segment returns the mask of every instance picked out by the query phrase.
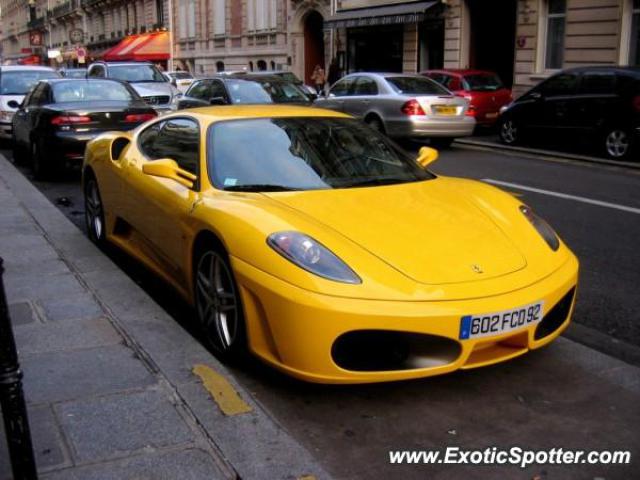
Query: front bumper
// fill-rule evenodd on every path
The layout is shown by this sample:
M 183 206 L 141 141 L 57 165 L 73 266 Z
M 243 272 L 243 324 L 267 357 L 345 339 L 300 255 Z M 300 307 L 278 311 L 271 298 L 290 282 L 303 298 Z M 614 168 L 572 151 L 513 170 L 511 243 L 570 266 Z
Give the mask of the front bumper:
M 578 260 L 572 254 L 567 261 L 551 275 L 523 289 L 490 297 L 465 300 L 429 302 L 400 302 L 353 299 L 327 296 L 301 289 L 268 274 L 236 258 L 232 258 L 232 263 L 242 295 L 250 349 L 259 357 L 276 368 L 302 380 L 321 383 L 359 383 L 401 380 L 442 374 L 456 370 L 480 367 L 510 359 L 547 344 L 557 337 L 568 325 L 573 309 L 578 271 Z M 336 361 L 337 340 L 352 332 L 362 331 L 407 335 L 412 343 L 428 337 L 436 340 L 432 359 L 429 352 L 430 341 L 417 346 L 418 354 L 409 368 L 386 370 L 343 369 Z M 541 323 L 491 337 L 463 340 L 459 340 L 461 316 L 503 310 L 543 300 L 545 307 L 545 319 L 564 298 L 566 310 L 550 331 L 536 334 L 536 329 Z M 453 349 L 443 345 L 456 345 Z M 449 349 L 443 355 L 442 348 Z
M 0 122 L 0 138 L 5 139 L 11 139 L 12 137 L 13 130 L 12 129 L 12 124 L 10 123 Z

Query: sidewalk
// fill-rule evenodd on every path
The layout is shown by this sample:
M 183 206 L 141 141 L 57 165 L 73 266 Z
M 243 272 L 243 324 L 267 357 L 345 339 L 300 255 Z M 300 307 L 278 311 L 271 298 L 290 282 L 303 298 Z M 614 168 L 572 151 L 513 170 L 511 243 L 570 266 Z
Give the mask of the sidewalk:
M 67 479 L 154 479 L 325 479 L 330 475 L 241 388 L 221 364 L 158 306 L 79 231 L 0 154 L 0 255 L 5 261 L 4 281 L 18 346 L 36 458 L 41 478 L 50 480 Z M 0 432 L 0 479 L 12 478 L 4 434 Z M 207 379 L 207 389 L 194 369 Z

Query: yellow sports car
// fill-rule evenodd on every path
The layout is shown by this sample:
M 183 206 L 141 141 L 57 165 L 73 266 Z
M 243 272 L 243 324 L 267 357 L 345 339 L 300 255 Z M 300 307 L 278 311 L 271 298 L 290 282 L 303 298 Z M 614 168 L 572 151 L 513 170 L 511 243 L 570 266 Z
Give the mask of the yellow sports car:
M 131 133 L 107 133 L 90 142 L 86 151 L 83 175 L 88 232 L 94 242 L 112 241 L 174 286 L 192 305 L 212 347 L 222 359 L 233 359 L 247 349 L 269 364 L 302 380 L 329 383 L 379 382 L 427 376 L 488 365 L 510 359 L 551 342 L 568 325 L 574 304 L 578 270 L 577 259 L 549 226 L 528 207 L 505 192 L 481 182 L 433 175 L 426 167 L 438 154 L 424 146 L 417 159 L 410 157 L 387 138 L 349 116 L 321 109 L 270 105 L 213 107 L 182 111 L 146 123 Z

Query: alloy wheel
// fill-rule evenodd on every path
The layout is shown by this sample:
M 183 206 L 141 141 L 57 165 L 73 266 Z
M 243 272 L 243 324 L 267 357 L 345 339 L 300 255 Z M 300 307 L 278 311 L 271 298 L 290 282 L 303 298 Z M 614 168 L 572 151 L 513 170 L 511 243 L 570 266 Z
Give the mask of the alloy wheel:
M 85 191 L 85 217 L 87 229 L 91 240 L 98 243 L 104 240 L 104 231 L 105 227 L 104 222 L 104 213 L 100 195 L 98 188 L 97 182 L 93 177 L 87 180 Z
M 629 137 L 626 132 L 622 130 L 617 129 L 611 131 L 607 136 L 605 141 L 606 151 L 609 156 L 613 158 L 620 158 L 624 157 L 627 153 L 630 146 Z
M 220 253 L 213 251 L 208 251 L 201 256 L 196 269 L 196 308 L 199 319 L 208 341 L 215 350 L 223 354 L 227 354 L 236 349 L 241 331 L 241 317 L 239 301 L 236 292 L 234 280 L 226 259 Z
M 500 130 L 500 135 L 505 144 L 512 144 L 516 142 L 518 138 L 518 130 L 516 124 L 511 120 L 507 120 L 502 123 Z

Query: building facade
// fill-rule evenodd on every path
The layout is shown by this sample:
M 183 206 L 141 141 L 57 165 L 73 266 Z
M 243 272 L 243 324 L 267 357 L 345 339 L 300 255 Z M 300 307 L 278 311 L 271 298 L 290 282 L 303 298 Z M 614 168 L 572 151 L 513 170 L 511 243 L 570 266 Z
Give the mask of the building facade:
M 125 36 L 168 28 L 170 0 L 0 0 L 0 20 L 3 27 L 0 39 L 3 61 L 18 61 L 32 55 L 39 57 L 42 63 L 51 63 L 55 65 L 77 65 L 99 57 L 108 49 L 119 43 Z M 86 54 L 85 58 L 77 58 L 78 48 L 82 48 Z M 60 55 L 49 58 L 48 51 L 60 52 Z
M 449 0 L 431 1 L 365 0 L 332 0 L 332 15 L 326 22 L 336 38 L 332 55 L 343 59 L 345 71 L 380 70 L 415 72 L 431 68 L 477 68 L 496 71 L 505 83 L 519 93 L 559 69 L 583 65 L 640 65 L 640 0 Z

